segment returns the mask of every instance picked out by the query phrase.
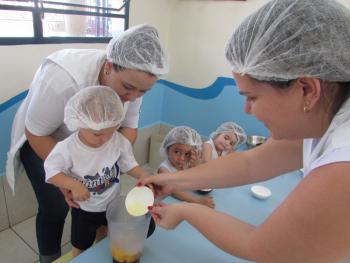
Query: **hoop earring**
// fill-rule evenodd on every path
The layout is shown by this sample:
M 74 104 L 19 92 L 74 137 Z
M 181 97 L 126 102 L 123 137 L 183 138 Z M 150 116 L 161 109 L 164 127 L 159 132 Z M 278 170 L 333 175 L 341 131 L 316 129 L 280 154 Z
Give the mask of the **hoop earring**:
M 107 75 L 111 74 L 109 73 L 111 72 L 106 70 L 105 73 Z

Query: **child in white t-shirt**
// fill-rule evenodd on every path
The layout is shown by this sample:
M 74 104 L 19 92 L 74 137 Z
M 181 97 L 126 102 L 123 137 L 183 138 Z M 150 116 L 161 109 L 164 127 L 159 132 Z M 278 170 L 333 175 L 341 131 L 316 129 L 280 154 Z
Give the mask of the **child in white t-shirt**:
M 201 149 L 202 141 L 200 135 L 193 129 L 189 127 L 185 126 L 178 126 L 169 131 L 169 132 L 164 139 L 160 151 L 161 155 L 168 157 L 164 162 L 161 163 L 157 173 L 173 173 L 177 171 L 182 170 L 193 167 L 197 165 L 201 162 Z M 176 198 L 183 201 L 202 204 L 212 208 L 215 206 L 212 196 L 199 196 L 183 191 L 175 191 L 172 195 Z
M 233 122 L 225 122 L 220 125 L 216 130 L 216 131 L 210 134 L 210 139 L 203 144 L 203 149 L 202 156 L 203 162 L 207 162 L 210 160 L 214 160 L 220 157 L 220 156 L 224 156 L 232 152 L 236 149 L 241 145 L 246 142 L 247 137 L 245 132 L 243 128 L 237 124 Z
M 134 157 L 131 144 L 122 134 L 117 131 L 123 117 L 123 105 L 119 97 L 111 88 L 104 86 L 91 86 L 83 89 L 70 98 L 65 107 L 64 121 L 69 130 L 76 131 L 63 141 L 58 142 L 45 161 L 44 166 L 46 174 L 46 182 L 53 184 L 58 187 L 67 189 L 71 191 L 74 199 L 79 204 L 81 208 L 72 208 L 72 216 L 71 241 L 73 248 L 73 256 L 76 256 L 93 244 L 94 240 L 105 233 L 106 229 L 101 226 L 107 226 L 106 215 L 107 205 L 120 193 L 120 172 L 126 172 L 137 179 L 148 175 L 139 167 Z

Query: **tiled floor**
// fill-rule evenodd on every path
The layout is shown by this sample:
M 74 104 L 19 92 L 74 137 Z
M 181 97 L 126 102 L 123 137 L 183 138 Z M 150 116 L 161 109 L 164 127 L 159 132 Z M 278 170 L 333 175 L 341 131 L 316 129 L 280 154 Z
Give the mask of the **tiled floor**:
M 1 263 L 32 263 L 39 262 L 38 249 L 36 241 L 35 230 L 35 217 L 33 217 L 28 219 L 23 222 L 18 224 L 13 227 L 0 232 L 0 251 Z M 62 254 L 66 253 L 71 250 L 70 237 L 70 225 L 71 221 L 70 214 L 67 217 L 62 240 Z M 122 194 L 127 193 L 129 189 L 135 185 L 135 179 L 127 175 L 122 175 Z M 142 167 L 151 174 L 154 171 L 147 165 Z
M 35 230 L 35 217 L 32 217 L 18 224 L 13 227 L 0 232 L 0 254 L 2 263 L 30 263 L 39 262 L 38 249 L 36 241 Z M 63 235 L 62 240 L 62 255 L 70 251 L 71 247 L 69 240 L 70 240 L 70 226 L 71 220 L 70 215 L 67 217 Z

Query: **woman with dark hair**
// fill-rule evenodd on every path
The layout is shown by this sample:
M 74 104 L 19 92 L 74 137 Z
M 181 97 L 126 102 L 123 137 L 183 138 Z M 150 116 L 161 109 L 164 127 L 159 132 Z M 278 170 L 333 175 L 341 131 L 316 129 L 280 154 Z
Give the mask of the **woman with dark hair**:
M 164 195 L 180 189 L 216 188 L 237 186 L 267 180 L 293 170 L 303 168 L 304 178 L 277 209 L 259 226 L 254 226 L 233 217 L 198 204 L 188 203 L 179 203 L 168 205 L 161 203 L 153 206 L 150 210 L 157 224 L 168 229 L 175 228 L 181 221 L 186 220 L 219 248 L 233 255 L 256 262 L 278 263 L 337 262 L 350 260 L 350 99 L 350 10 L 333 0 L 274 0 L 269 2 L 249 17 L 235 30 L 226 47 L 226 56 L 232 67 L 232 71 L 241 95 L 246 97 L 245 112 L 253 115 L 269 129 L 271 138 L 263 145 L 247 151 L 234 153 L 196 167 L 173 174 L 164 174 L 141 180 L 138 184 L 153 184 L 157 195 Z

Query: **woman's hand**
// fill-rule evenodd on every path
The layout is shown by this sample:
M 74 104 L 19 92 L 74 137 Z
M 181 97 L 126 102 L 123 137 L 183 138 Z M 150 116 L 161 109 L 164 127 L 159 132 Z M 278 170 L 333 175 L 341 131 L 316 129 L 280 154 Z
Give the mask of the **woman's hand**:
M 153 206 L 149 208 L 149 210 L 153 218 L 158 225 L 165 229 L 173 229 L 183 221 L 183 218 L 181 212 L 181 207 L 187 203 L 166 204 L 161 202 L 162 203 L 158 203 Z
M 153 191 L 156 199 L 157 198 L 158 198 L 166 196 L 172 193 L 174 189 L 174 186 L 170 185 L 168 182 L 168 176 L 171 176 L 171 174 L 158 174 L 160 175 L 156 175 L 144 177 L 139 179 L 137 183 L 137 186 L 146 186 L 150 187 Z

